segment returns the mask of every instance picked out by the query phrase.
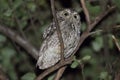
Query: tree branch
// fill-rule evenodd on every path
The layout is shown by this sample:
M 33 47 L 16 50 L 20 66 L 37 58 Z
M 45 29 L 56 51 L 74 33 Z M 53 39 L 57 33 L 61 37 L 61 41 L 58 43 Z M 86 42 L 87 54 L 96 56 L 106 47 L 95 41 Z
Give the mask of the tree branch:
M 63 66 L 65 67 L 60 68 L 57 73 L 54 79 L 55 80 L 61 80 L 59 79 L 63 76 L 62 75 L 67 67 L 68 66 Z
M 38 58 L 38 52 L 35 48 L 35 47 L 32 46 L 29 42 L 25 40 L 14 31 L 7 27 L 0 25 L 0 32 L 7 36 L 8 37 L 13 41 L 20 45 L 22 47 L 32 56 L 36 59 Z
M 112 35 L 113 40 L 115 44 L 119 51 L 120 53 L 120 47 L 118 41 L 114 35 Z
M 55 23 L 55 24 L 57 31 L 58 37 L 60 44 L 60 50 L 61 48 L 60 53 L 61 57 L 61 61 L 64 61 L 64 42 L 63 41 L 61 32 L 59 24 L 57 18 L 55 8 L 55 4 L 54 0 L 50 0 L 51 2 L 51 8 L 53 16 Z
M 9 79 L 8 75 L 4 74 L 6 73 L 4 72 L 2 67 L 1 66 L 0 64 L 0 80 L 9 80 Z
M 87 25 L 90 25 L 91 21 L 90 18 L 89 13 L 85 4 L 85 0 L 80 0 L 82 8 L 83 8 L 83 12 L 84 12 L 87 23 Z
M 64 60 L 64 44 L 62 36 L 60 29 L 60 28 L 57 18 L 55 10 L 55 4 L 54 0 L 51 0 L 51 8 L 54 19 L 57 31 L 58 37 L 60 44 L 60 48 L 61 62 L 65 61 Z M 55 80 L 59 80 L 58 77 L 59 79 L 62 75 L 61 70 L 63 73 L 66 68 L 64 67 L 63 67 L 59 69 L 56 75 Z M 61 75 L 58 74 L 61 73 Z
M 88 27 L 84 33 L 83 31 L 83 33 L 80 38 L 81 38 L 79 43 L 78 43 L 77 47 L 73 53 L 73 56 L 75 54 L 83 42 L 89 35 L 91 30 L 95 27 L 96 27 L 96 26 L 100 21 L 101 23 L 101 19 L 102 20 L 110 13 L 114 10 L 115 10 L 116 6 L 113 6 L 108 9 L 108 10 L 97 17 L 96 18 L 92 24 L 88 25 Z
M 71 63 L 73 61 L 73 57 L 69 57 L 71 58 L 65 59 L 65 61 L 57 63 L 57 64 L 50 68 L 49 68 L 46 70 L 41 74 L 37 77 L 36 78 L 35 80 L 41 80 L 46 76 L 53 72 L 54 71 L 55 71 L 60 68 L 66 65 Z

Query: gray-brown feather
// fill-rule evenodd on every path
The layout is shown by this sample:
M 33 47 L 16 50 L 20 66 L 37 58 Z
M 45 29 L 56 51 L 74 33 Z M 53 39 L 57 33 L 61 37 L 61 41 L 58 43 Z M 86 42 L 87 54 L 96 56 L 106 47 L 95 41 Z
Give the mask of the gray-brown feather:
M 66 58 L 70 56 L 75 49 L 78 44 L 80 37 L 80 18 L 78 14 L 76 12 L 69 9 L 65 9 L 65 10 L 57 12 L 57 16 L 60 28 L 61 31 L 64 44 L 64 57 Z M 45 69 L 50 67 L 54 65 L 61 59 L 60 56 L 60 44 L 59 42 L 57 33 L 56 28 L 54 21 L 52 22 L 54 23 L 51 23 L 49 28 L 46 29 L 43 35 L 44 39 L 44 40 L 41 46 L 39 54 L 39 58 L 37 62 L 37 66 L 38 65 L 40 69 Z M 66 13 L 70 14 L 66 16 L 62 15 L 64 14 Z

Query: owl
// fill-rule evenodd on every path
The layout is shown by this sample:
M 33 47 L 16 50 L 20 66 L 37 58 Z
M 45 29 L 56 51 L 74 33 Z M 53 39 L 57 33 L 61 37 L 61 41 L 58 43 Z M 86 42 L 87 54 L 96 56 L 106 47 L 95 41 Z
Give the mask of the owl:
M 76 48 L 79 42 L 80 38 L 80 27 L 81 25 L 80 18 L 79 14 L 75 11 L 70 9 L 66 9 L 58 11 L 56 13 L 57 18 L 60 28 L 64 44 L 64 58 L 68 58 L 73 52 Z M 45 31 L 44 30 L 43 37 L 44 39 L 39 52 L 39 57 L 37 63 L 37 67 L 38 65 L 39 69 L 46 69 L 56 64 L 61 58 L 60 54 L 61 50 L 60 43 L 59 41 L 57 32 L 55 22 L 53 21 Z

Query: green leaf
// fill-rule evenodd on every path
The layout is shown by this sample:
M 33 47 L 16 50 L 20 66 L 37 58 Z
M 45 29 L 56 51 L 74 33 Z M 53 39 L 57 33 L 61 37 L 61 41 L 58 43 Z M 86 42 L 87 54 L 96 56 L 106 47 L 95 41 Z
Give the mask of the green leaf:
M 79 64 L 80 63 L 76 60 L 71 64 L 71 68 L 76 68 Z
M 10 48 L 3 48 L 1 51 L 1 53 L 3 57 L 4 58 L 8 59 L 8 60 L 15 55 L 15 50 L 14 50 Z
M 91 48 L 86 47 L 82 49 L 80 53 L 81 53 L 82 56 L 91 55 L 92 57 L 93 53 L 93 52 Z
M 101 72 L 100 75 L 100 79 L 104 79 L 105 80 L 107 78 L 108 74 L 108 72 Z
M 13 10 L 9 9 L 4 13 L 5 16 L 10 17 L 12 15 L 12 11 Z
M 6 37 L 2 35 L 0 35 L 0 43 L 6 41 Z
M 114 45 L 112 37 L 112 35 L 110 35 L 109 38 L 108 42 L 109 44 L 109 48 L 113 49 Z
M 81 26 L 82 26 L 81 29 L 83 31 L 85 31 L 87 25 L 84 23 L 82 23 Z
M 88 55 L 82 58 L 83 61 L 87 61 L 91 59 L 91 56 Z
M 21 29 L 24 29 L 25 28 L 27 24 L 27 20 L 21 20 Z
M 95 67 L 95 66 L 99 64 L 98 60 L 95 58 L 91 58 L 89 62 L 91 65 Z
M 95 41 L 93 43 L 92 41 L 92 46 L 95 51 L 99 51 L 103 46 L 103 41 L 102 37 L 96 37 Z
M 0 46 L 1 48 L 6 40 L 6 37 L 2 35 L 0 35 Z
M 17 78 L 16 74 L 14 70 L 14 67 L 11 62 L 12 57 L 15 56 L 15 50 L 11 48 L 6 47 L 4 48 L 3 48 L 0 50 L 1 62 L 0 64 L 4 67 L 4 70 L 5 68 L 11 80 L 17 80 Z
M 35 75 L 34 73 L 27 73 L 23 76 L 22 76 L 21 80 L 34 80 L 36 76 Z
M 12 9 L 15 10 L 23 4 L 23 1 L 21 0 L 14 0 L 16 1 L 12 4 L 14 4 Z
M 15 51 L 12 49 L 8 48 L 5 48 L 1 49 L 1 56 L 3 57 L 1 57 L 3 61 L 3 66 L 7 68 L 7 65 L 8 67 L 10 63 L 10 59 L 15 55 Z
M 120 23 L 120 14 L 117 14 L 117 17 L 116 22 L 119 23 Z
M 46 1 L 44 0 L 40 0 L 39 3 L 39 5 L 44 6 L 46 3 Z
M 0 0 L 0 12 L 3 12 L 4 10 L 9 8 L 8 2 L 5 0 Z
M 33 3 L 28 3 L 28 7 L 33 13 L 36 9 L 36 5 L 32 2 Z
M 92 6 L 89 1 L 86 1 L 86 5 L 91 15 L 95 16 L 94 17 L 98 15 L 101 11 L 101 10 L 100 6 Z
M 49 76 L 47 80 L 53 80 L 55 75 L 50 75 L 52 76 Z
M 114 0 L 112 1 L 116 4 L 114 5 L 117 5 L 118 8 L 117 8 L 120 12 L 120 0 Z

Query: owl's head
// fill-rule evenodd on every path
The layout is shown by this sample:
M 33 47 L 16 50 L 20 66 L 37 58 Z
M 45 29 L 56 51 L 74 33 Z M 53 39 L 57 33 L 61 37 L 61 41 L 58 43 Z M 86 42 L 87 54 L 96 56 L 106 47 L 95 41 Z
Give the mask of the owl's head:
M 80 22 L 80 18 L 79 14 L 75 11 L 71 9 L 63 9 L 65 10 L 61 10 L 56 13 L 58 20 L 62 21 L 75 22 Z

